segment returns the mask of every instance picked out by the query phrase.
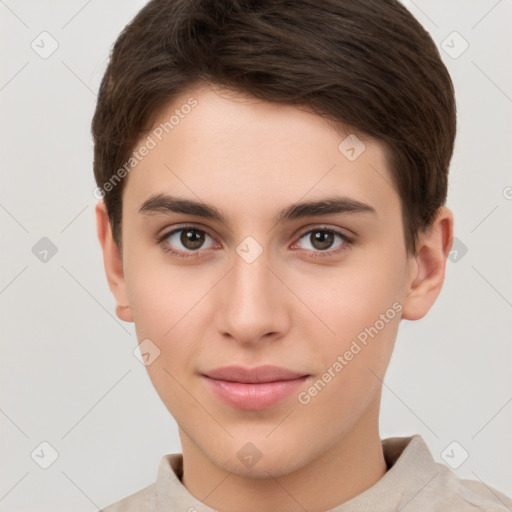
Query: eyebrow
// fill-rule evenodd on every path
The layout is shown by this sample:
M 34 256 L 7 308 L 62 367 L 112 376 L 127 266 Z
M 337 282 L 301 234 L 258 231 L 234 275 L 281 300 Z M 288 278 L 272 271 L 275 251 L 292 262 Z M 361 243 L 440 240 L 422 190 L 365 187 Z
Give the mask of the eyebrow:
M 348 197 L 335 195 L 318 200 L 303 202 L 292 203 L 272 218 L 275 224 L 279 224 L 306 217 L 343 213 L 347 214 L 360 213 L 369 213 L 376 215 L 376 210 L 370 205 Z M 163 194 L 155 194 L 146 199 L 139 209 L 139 213 L 146 215 L 151 215 L 159 213 L 178 213 L 187 214 L 221 222 L 227 225 L 227 217 L 217 208 L 204 202 L 181 198 Z

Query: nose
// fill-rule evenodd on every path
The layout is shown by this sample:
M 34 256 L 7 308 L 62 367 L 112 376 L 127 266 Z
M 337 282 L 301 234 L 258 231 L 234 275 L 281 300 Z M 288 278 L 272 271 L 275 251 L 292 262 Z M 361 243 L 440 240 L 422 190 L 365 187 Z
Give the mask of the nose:
M 249 263 L 242 257 L 235 253 L 231 270 L 222 281 L 222 285 L 219 289 L 218 306 L 216 317 L 218 330 L 225 337 L 229 337 L 243 344 L 256 344 L 264 338 L 275 339 L 284 335 L 290 327 L 290 316 L 291 294 L 277 276 L 276 268 L 270 268 L 270 263 L 265 250 L 256 260 Z

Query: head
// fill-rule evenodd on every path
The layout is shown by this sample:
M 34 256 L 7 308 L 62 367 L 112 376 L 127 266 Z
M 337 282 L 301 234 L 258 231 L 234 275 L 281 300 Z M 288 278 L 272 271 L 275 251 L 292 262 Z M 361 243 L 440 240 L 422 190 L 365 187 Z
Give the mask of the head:
M 108 279 L 121 319 L 134 322 L 139 342 L 149 340 L 157 357 L 146 367 L 155 388 L 180 427 L 180 436 L 218 465 L 230 471 L 258 476 L 283 474 L 299 468 L 357 430 L 376 428 L 381 386 L 401 319 L 417 320 L 427 313 L 441 290 L 453 229 L 452 213 L 444 206 L 456 126 L 455 100 L 451 79 L 429 34 L 399 2 L 391 0 L 307 0 L 255 2 L 248 0 L 157 0 L 143 8 L 117 39 L 100 89 L 93 122 L 95 179 L 98 186 L 97 224 Z M 235 364 L 249 368 L 270 363 L 308 376 L 296 393 L 265 409 L 236 408 L 217 398 L 202 376 L 214 368 Z M 243 467 L 236 453 L 249 441 L 265 455 L 254 468 Z M 292 409 L 295 414 L 275 428 Z M 307 450 L 293 449 L 307 441 Z M 311 440 L 311 430 L 323 433 Z

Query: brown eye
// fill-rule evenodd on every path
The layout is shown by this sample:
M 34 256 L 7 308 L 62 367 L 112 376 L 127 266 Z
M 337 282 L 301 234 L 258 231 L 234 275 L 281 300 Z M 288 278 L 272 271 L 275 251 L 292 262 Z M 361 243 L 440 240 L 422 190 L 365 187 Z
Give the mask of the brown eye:
M 311 232 L 310 237 L 310 241 L 312 246 L 316 249 L 321 250 L 325 250 L 330 248 L 334 244 L 335 239 L 334 233 L 327 231 L 318 231 L 320 230 Z
M 190 229 L 186 230 L 181 231 L 180 241 L 186 249 L 192 250 L 199 249 L 204 242 L 205 236 L 204 232 L 200 232 L 197 230 L 193 230 Z
M 322 229 L 314 229 L 302 235 L 301 240 L 303 240 L 307 243 L 302 248 L 310 250 L 323 251 L 333 248 L 337 238 L 342 240 L 337 244 L 340 245 L 347 239 L 342 234 L 332 230 Z
M 166 249 L 179 253 L 197 252 L 201 249 L 209 249 L 213 247 L 215 243 L 211 236 L 202 230 L 192 227 L 183 227 L 179 229 L 176 229 L 165 235 L 160 239 Z
M 296 244 L 299 248 L 307 251 L 311 257 L 324 257 L 333 256 L 348 248 L 354 243 L 352 238 L 335 229 L 325 228 L 322 227 L 305 232 Z

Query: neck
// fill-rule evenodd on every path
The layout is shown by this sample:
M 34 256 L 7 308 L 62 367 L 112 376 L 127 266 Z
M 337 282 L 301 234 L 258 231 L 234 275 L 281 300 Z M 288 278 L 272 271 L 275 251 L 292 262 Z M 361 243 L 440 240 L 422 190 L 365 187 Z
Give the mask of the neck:
M 367 417 L 362 417 L 346 435 L 323 453 L 301 468 L 277 478 L 251 478 L 224 471 L 205 456 L 180 428 L 182 444 L 184 467 L 182 483 L 192 495 L 210 507 L 220 512 L 257 512 L 277 510 L 284 512 L 323 511 L 336 507 L 361 493 L 376 483 L 385 473 L 387 469 L 378 428 L 378 413 L 380 397 L 376 397 L 377 406 L 368 408 Z

